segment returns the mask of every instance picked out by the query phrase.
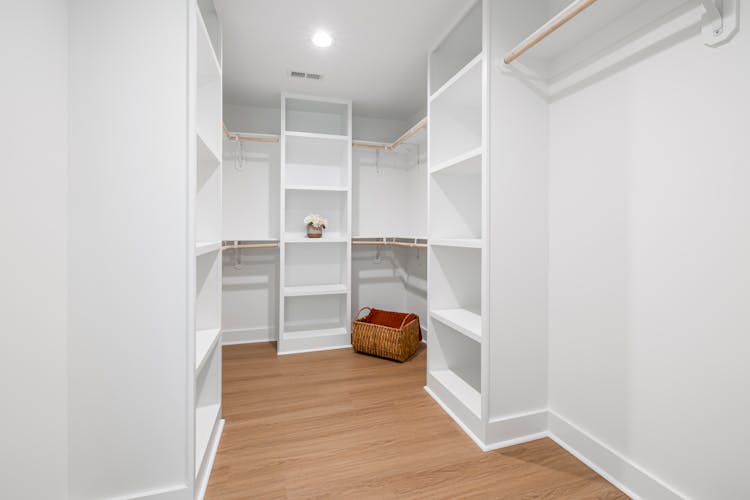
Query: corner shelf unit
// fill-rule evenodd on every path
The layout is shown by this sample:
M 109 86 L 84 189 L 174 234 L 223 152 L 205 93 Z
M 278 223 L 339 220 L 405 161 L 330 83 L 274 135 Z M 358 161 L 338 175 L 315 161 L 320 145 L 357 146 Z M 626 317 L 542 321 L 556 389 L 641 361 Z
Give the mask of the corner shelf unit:
M 471 6 L 457 23 L 429 54 L 428 143 L 429 172 L 428 201 L 429 224 L 428 237 L 428 281 L 429 341 L 426 391 L 476 440 L 484 438 L 487 409 L 485 393 L 486 349 L 482 334 L 487 330 L 488 319 L 485 314 L 488 288 L 487 269 L 488 250 L 487 225 L 488 202 L 487 159 L 487 80 L 488 63 L 483 14 L 484 2 L 478 1 Z
M 190 165 L 190 202 L 193 219 L 192 241 L 188 250 L 193 263 L 190 274 L 192 294 L 189 309 L 192 313 L 188 334 L 188 344 L 193 357 L 189 366 L 193 390 L 193 418 L 190 426 L 194 455 L 192 467 L 194 474 L 193 492 L 195 498 L 203 498 L 224 423 L 221 417 L 221 289 L 222 261 L 221 256 L 222 208 L 222 99 L 221 32 L 218 17 L 210 0 L 195 0 L 192 5 L 191 52 L 195 55 L 192 59 L 191 97 L 192 149 Z
M 350 347 L 351 303 L 350 283 L 351 278 L 352 164 L 351 101 L 285 94 L 281 97 L 281 110 L 280 237 L 280 290 L 278 354 L 284 354 Z M 329 221 L 322 238 L 307 238 L 303 218 L 312 213 L 318 213 Z

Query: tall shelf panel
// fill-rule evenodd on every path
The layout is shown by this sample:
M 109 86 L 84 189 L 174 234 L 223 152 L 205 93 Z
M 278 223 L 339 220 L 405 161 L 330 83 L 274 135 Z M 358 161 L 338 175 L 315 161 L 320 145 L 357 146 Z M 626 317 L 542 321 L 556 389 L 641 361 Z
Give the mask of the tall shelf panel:
M 193 448 L 194 498 L 203 498 L 223 427 L 221 415 L 221 308 L 222 272 L 221 244 L 222 230 L 222 99 L 221 32 L 219 22 L 211 0 L 196 0 L 192 7 L 192 39 L 191 116 L 193 153 L 191 157 L 191 212 L 193 216 L 192 248 L 193 266 L 190 274 L 192 282 L 192 319 L 188 333 L 195 362 L 191 364 L 193 383 L 193 418 L 191 427 Z
M 352 134 L 351 101 L 283 94 L 281 101 L 280 245 L 279 330 L 278 353 L 282 354 L 351 347 L 351 291 L 352 163 Z M 329 221 L 321 239 L 307 239 L 304 218 L 311 213 L 318 213 Z
M 428 112 L 430 125 L 428 131 L 428 306 L 429 342 L 426 390 L 478 441 L 484 440 L 487 417 L 486 388 L 487 357 L 484 334 L 487 330 L 486 300 L 488 295 L 487 266 L 488 247 L 487 228 L 487 75 L 488 61 L 484 30 L 483 1 L 476 1 L 429 54 Z

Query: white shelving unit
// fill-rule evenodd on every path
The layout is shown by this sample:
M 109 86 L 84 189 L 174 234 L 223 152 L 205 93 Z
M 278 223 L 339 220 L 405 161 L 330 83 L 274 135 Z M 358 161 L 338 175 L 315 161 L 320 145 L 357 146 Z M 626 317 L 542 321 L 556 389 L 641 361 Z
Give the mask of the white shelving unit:
M 191 113 L 194 126 L 194 155 L 192 163 L 192 211 L 194 215 L 194 239 L 190 249 L 194 255 L 192 308 L 194 317 L 189 333 L 195 356 L 193 394 L 194 408 L 192 429 L 195 461 L 192 465 L 195 479 L 194 497 L 203 498 L 223 426 L 221 415 L 221 347 L 222 205 L 222 100 L 221 35 L 218 19 L 211 0 L 196 0 L 193 6 L 194 60 L 194 74 L 191 86 L 191 95 L 194 100 Z
M 283 94 L 281 108 L 280 241 L 280 289 L 278 353 L 283 354 L 350 347 L 351 293 L 352 159 L 351 101 Z M 309 213 L 319 213 L 330 223 L 320 239 L 307 238 L 303 220 Z
M 429 336 L 427 390 L 475 439 L 484 439 L 487 410 L 485 393 L 486 355 L 482 333 L 487 330 L 486 302 L 488 293 L 487 266 L 488 249 L 487 226 L 487 131 L 486 120 L 488 59 L 483 26 L 483 1 L 474 4 L 431 52 L 429 56 L 428 145 L 429 170 L 428 191 L 428 286 Z

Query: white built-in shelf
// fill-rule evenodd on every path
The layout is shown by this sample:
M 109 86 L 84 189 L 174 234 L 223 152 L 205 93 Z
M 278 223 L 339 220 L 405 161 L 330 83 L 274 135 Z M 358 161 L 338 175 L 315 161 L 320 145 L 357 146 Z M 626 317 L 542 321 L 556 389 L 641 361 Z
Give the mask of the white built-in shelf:
M 198 86 L 202 86 L 206 83 L 216 79 L 221 80 L 221 68 L 204 20 L 200 12 L 197 15 L 198 24 L 197 29 L 197 58 Z
M 432 370 L 431 373 L 432 377 L 440 383 L 449 392 L 473 413 L 477 416 L 481 418 L 481 394 L 454 372 L 448 369 Z
M 434 93 L 430 97 L 430 102 L 437 100 L 442 95 L 447 92 L 452 88 L 461 86 L 466 79 L 473 78 L 481 78 L 481 64 L 484 56 L 481 53 L 475 57 L 460 70 L 441 87 Z
M 345 327 L 338 327 L 336 328 L 305 330 L 286 331 L 283 336 L 287 339 L 305 339 L 319 337 L 323 337 L 345 335 L 348 333 Z
M 287 137 L 291 137 L 307 139 L 322 140 L 345 141 L 350 141 L 350 137 L 346 135 L 327 134 L 321 133 L 300 132 L 296 131 L 286 131 L 285 133 Z
M 457 308 L 459 309 L 452 309 L 432 310 L 430 313 L 434 319 L 446 325 L 460 333 L 478 342 L 482 342 L 482 319 L 480 315 L 470 310 Z
M 211 241 L 209 242 L 197 242 L 195 246 L 195 255 L 199 256 L 211 253 L 220 250 L 222 245 L 221 241 Z
M 330 285 L 320 285 L 298 286 L 284 287 L 284 297 L 320 296 L 325 295 L 342 295 L 348 293 L 348 287 L 343 284 L 334 284 Z
M 454 247 L 476 249 L 481 249 L 482 245 L 482 240 L 479 238 L 433 238 L 428 241 L 431 246 Z
M 212 169 L 216 167 L 221 163 L 216 152 L 209 146 L 199 132 L 197 135 L 197 145 L 198 167 L 201 168 L 207 168 Z
M 196 331 L 196 340 L 195 345 L 196 359 L 196 363 L 195 367 L 196 373 L 200 372 L 216 346 L 220 335 L 220 329 L 211 329 L 209 330 L 200 330 Z
M 432 168 L 430 172 L 434 174 L 438 173 L 446 175 L 450 174 L 457 175 L 462 175 L 481 174 L 482 147 L 477 147 L 440 163 Z
M 196 456 L 195 465 L 197 475 L 205 458 L 214 429 L 218 421 L 221 405 L 218 403 L 197 407 L 195 411 L 195 450 Z
M 310 185 L 288 185 L 284 188 L 288 191 L 323 191 L 342 192 L 346 192 L 350 189 L 346 186 L 332 186 Z
M 337 243 L 344 243 L 349 241 L 349 239 L 339 234 L 335 233 L 326 234 L 325 231 L 321 238 L 309 238 L 305 235 L 296 233 L 287 234 L 284 239 L 286 243 L 301 244 L 314 244 Z

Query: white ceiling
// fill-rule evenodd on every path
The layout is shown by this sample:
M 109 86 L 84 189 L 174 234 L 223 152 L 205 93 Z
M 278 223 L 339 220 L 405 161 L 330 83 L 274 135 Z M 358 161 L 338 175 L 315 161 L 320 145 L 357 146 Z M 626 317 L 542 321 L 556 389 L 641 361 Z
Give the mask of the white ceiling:
M 427 51 L 473 0 L 214 0 L 223 25 L 224 57 L 224 98 L 227 103 L 278 107 L 281 91 L 353 99 L 355 113 L 362 116 L 405 120 L 425 106 L 426 98 Z M 321 49 L 311 45 L 310 38 L 316 29 L 325 29 L 334 37 L 334 45 L 327 49 Z M 323 74 L 323 80 L 315 81 L 290 79 L 287 74 L 290 69 Z

